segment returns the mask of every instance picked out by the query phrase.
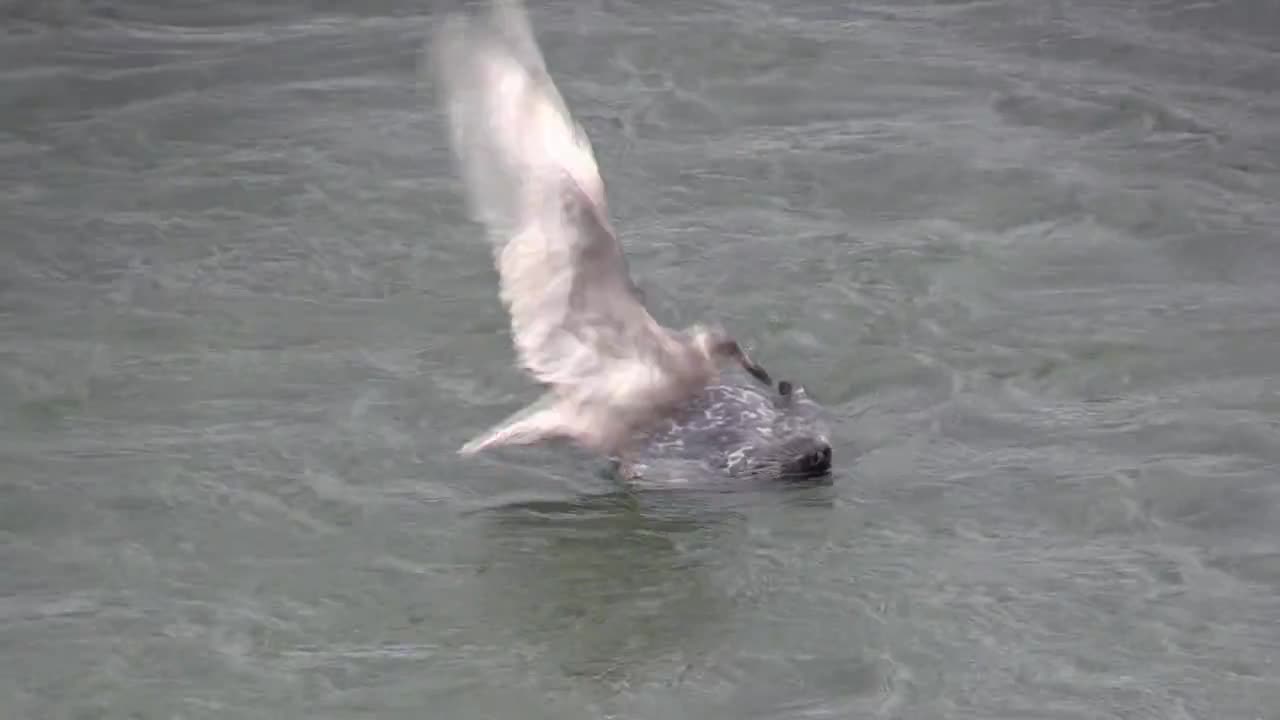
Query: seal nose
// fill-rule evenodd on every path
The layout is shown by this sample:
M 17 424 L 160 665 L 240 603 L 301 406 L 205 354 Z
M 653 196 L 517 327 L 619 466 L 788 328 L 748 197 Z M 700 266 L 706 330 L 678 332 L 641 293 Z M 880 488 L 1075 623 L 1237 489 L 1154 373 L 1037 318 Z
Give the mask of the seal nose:
M 788 449 L 791 453 L 791 458 L 786 464 L 786 474 L 790 476 L 811 477 L 821 476 L 830 471 L 832 464 L 832 448 L 827 442 L 813 439 L 803 439 L 789 444 Z

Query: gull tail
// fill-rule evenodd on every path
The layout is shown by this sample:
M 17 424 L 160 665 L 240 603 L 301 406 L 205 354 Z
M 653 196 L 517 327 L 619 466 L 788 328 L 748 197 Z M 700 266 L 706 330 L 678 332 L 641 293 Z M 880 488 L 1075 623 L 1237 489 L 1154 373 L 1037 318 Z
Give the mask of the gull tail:
M 563 415 L 557 409 L 554 396 L 548 394 L 540 400 L 516 413 L 494 427 L 470 440 L 458 450 L 458 454 L 466 456 L 474 455 L 482 451 L 501 446 L 522 445 L 529 445 L 553 439 L 570 437 L 571 433 L 565 423 Z

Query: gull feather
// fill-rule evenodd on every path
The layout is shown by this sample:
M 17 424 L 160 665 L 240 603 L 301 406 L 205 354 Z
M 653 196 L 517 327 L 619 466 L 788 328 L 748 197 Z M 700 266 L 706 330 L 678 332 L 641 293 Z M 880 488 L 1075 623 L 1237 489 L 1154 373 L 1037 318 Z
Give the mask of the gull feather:
M 514 0 L 498 0 L 486 24 L 458 14 L 445 21 L 434 36 L 435 66 L 455 157 L 472 217 L 486 228 L 500 282 L 500 300 L 510 316 L 512 338 L 521 368 L 549 389 L 543 398 L 465 444 L 459 452 L 469 454 L 497 446 L 565 439 L 611 455 L 633 435 L 660 420 L 717 376 L 705 337 L 674 332 L 660 325 L 648 312 L 630 276 L 623 250 L 608 218 L 604 184 L 589 138 L 573 117 L 547 71 L 522 5 Z

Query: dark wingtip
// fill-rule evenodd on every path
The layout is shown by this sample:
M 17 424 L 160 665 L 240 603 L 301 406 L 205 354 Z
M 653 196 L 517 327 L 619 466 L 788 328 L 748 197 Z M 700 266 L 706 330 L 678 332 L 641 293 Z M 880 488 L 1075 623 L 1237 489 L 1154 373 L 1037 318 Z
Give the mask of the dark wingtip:
M 761 366 L 753 364 L 749 364 L 746 368 L 751 375 L 764 384 L 771 387 L 774 385 L 771 377 Z

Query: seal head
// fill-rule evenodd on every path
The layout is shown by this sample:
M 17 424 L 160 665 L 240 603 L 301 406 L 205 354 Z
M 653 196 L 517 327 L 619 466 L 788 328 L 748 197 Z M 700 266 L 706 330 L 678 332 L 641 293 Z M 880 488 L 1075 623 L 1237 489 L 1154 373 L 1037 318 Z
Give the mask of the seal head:
M 710 386 L 672 418 L 647 435 L 628 456 L 615 459 L 617 472 L 627 481 L 660 486 L 699 484 L 718 481 L 811 481 L 828 477 L 834 460 L 824 411 L 802 388 L 784 380 L 775 388 L 754 382 L 735 382 L 726 377 L 721 383 Z

